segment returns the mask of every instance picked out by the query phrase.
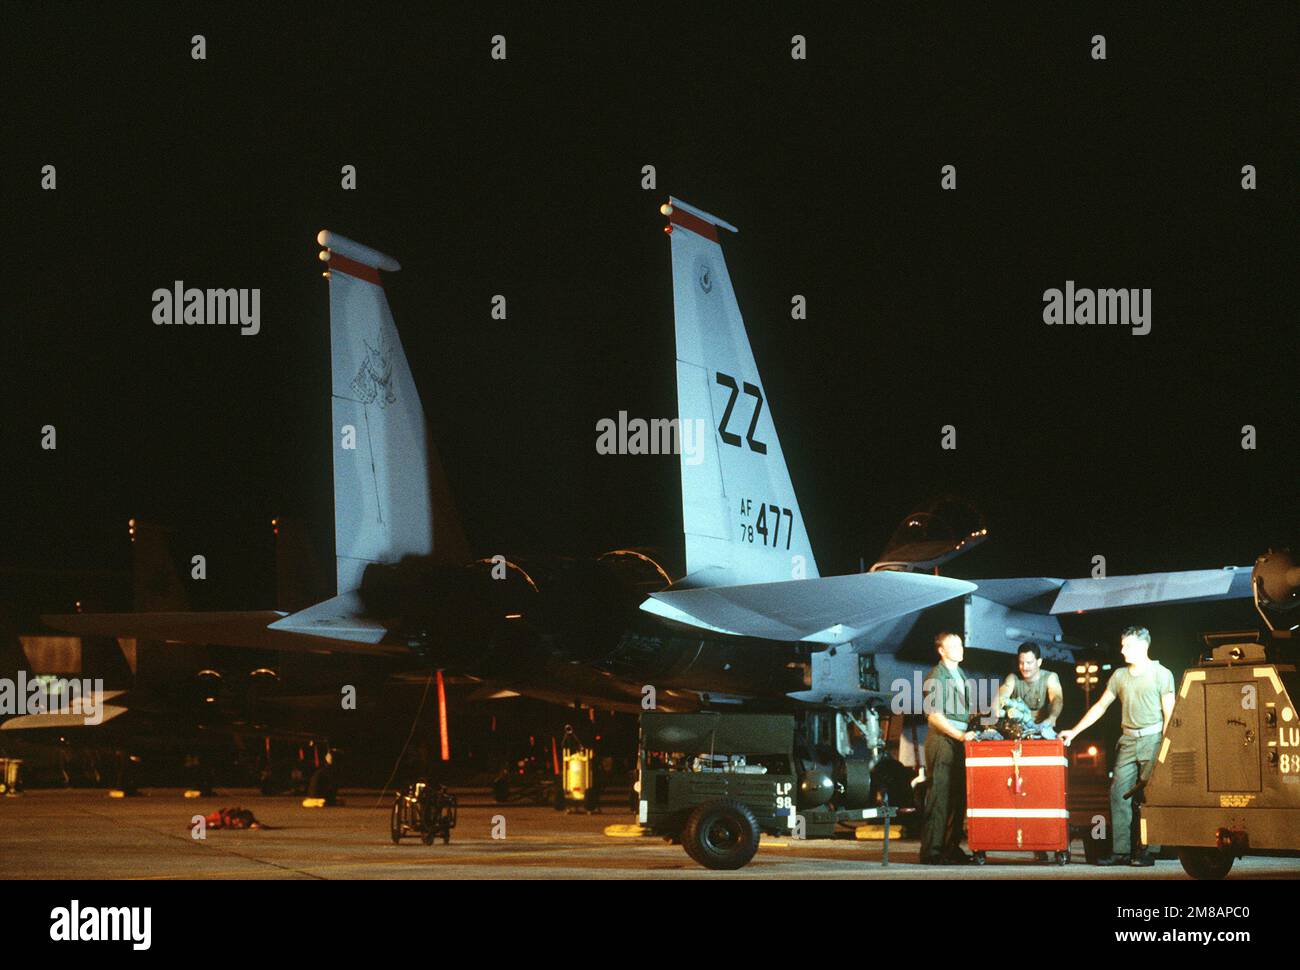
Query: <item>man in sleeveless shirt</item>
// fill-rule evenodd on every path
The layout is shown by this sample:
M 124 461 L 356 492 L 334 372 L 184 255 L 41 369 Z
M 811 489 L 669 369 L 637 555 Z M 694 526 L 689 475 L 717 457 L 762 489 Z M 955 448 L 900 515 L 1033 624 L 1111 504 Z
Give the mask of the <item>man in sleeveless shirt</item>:
M 970 729 L 971 712 L 966 677 L 959 665 L 965 654 L 961 637 L 951 632 L 940 632 L 934 641 L 940 662 L 926 675 L 924 705 L 928 728 L 924 747 L 926 776 L 929 786 L 925 801 L 925 817 L 922 831 L 920 861 L 924 864 L 967 864 L 971 858 L 961 850 L 966 801 L 964 742 L 976 736 Z
M 1058 675 L 1051 671 L 1042 671 L 1041 649 L 1035 642 L 1027 641 L 1019 645 L 1017 671 L 1009 674 L 999 689 L 993 711 L 998 712 L 1010 700 L 1020 700 L 1031 711 L 1034 723 L 1043 728 L 1043 737 L 1050 738 L 1055 736 L 1056 724 L 1063 708 L 1063 691 Z M 1040 851 L 1035 854 L 1038 861 L 1048 861 L 1049 853 Z
M 1131 864 L 1137 866 L 1154 866 L 1154 858 L 1150 852 L 1132 844 L 1132 802 L 1123 796 L 1141 779 L 1148 778 L 1173 711 L 1175 698 L 1174 678 L 1170 670 L 1148 656 L 1151 636 L 1145 627 L 1130 626 L 1121 633 L 1121 649 L 1127 666 L 1116 670 L 1109 679 L 1104 693 L 1073 729 L 1062 731 L 1060 737 L 1065 744 L 1097 721 L 1117 698 L 1121 702 L 1122 733 L 1117 748 L 1110 792 L 1112 854 L 1097 861 L 1101 865 Z
M 1041 649 L 1036 643 L 1030 641 L 1021 644 L 1018 651 L 1018 672 L 1009 674 L 999 689 L 994 709 L 998 710 L 1010 700 L 1014 699 L 1022 701 L 1034 715 L 1034 722 L 1051 728 L 1053 732 L 1063 708 L 1063 691 L 1058 675 L 1054 672 L 1042 670 Z

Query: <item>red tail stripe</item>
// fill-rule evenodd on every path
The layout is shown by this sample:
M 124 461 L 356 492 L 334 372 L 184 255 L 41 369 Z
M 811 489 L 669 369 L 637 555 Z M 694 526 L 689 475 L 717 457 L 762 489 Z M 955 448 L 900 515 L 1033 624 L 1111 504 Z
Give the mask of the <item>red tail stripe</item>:
M 714 242 L 719 242 L 716 227 L 712 224 L 696 216 L 677 207 L 674 207 L 669 217 L 671 223 L 692 231 Z
M 336 270 L 373 284 L 382 286 L 381 278 L 377 269 L 351 259 L 331 250 L 328 265 L 331 272 Z

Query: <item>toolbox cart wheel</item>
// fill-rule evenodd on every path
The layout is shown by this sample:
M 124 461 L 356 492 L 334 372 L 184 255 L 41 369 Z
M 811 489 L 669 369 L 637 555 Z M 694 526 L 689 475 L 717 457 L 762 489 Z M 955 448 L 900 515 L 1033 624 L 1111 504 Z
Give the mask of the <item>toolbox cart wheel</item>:
M 987 860 L 986 852 L 983 850 L 973 852 L 973 860 L 975 865 L 982 866 L 986 864 Z
M 1186 873 L 1193 878 L 1201 880 L 1214 880 L 1223 879 L 1232 867 L 1234 860 L 1232 855 L 1220 848 L 1185 846 L 1177 849 L 1179 859 Z
M 681 841 L 688 855 L 701 865 L 714 870 L 736 870 L 747 864 L 757 851 L 760 834 L 756 817 L 748 806 L 734 799 L 725 798 L 700 805 L 690 814 L 682 831 Z
M 1069 850 L 1065 850 L 1061 851 L 1057 851 L 1054 855 L 1056 863 L 1061 866 L 1064 866 L 1068 864 L 1070 860 L 1070 854 Z

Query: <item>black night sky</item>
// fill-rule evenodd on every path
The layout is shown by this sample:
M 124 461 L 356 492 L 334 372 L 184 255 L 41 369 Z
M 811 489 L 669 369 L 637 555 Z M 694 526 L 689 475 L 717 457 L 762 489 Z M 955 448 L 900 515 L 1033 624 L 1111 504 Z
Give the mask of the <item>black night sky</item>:
M 226 6 L 184 11 L 79 5 L 12 8 L 2 39 L 7 75 L 2 171 L 6 228 L 3 573 L 22 588 L 20 611 L 67 609 L 68 583 L 33 570 L 127 570 L 126 520 L 134 514 L 175 528 L 178 559 L 205 552 L 211 578 L 193 597 L 202 608 L 272 605 L 272 515 L 307 516 L 329 544 L 328 306 L 313 234 L 326 226 L 397 256 L 388 295 L 475 550 L 591 554 L 630 544 L 681 552 L 677 459 L 597 455 L 595 422 L 623 411 L 648 418 L 675 414 L 671 286 L 659 205 L 670 192 L 740 227 L 725 243 L 728 263 L 822 572 L 846 572 L 873 561 L 900 519 L 935 494 L 960 494 L 982 509 L 994 538 L 951 571 L 960 575 L 1086 575 L 1100 553 L 1112 574 L 1248 563 L 1296 526 L 1296 9 L 1293 4 L 1254 4 L 1205 16 L 1051 4 L 1027 15 L 959 5 L 888 3 L 840 20 L 785 6 L 736 20 L 717 9 L 566 12 L 557 6 L 370 12 L 366 5 L 319 3 L 275 15 Z M 151 292 L 178 279 L 191 286 L 261 288 L 262 332 L 153 326 Z M 1152 288 L 1152 332 L 1044 326 L 1041 293 L 1070 279 L 1082 286 Z M 940 192 L 941 165 L 957 166 L 958 191 Z M 940 450 L 940 426 L 958 426 L 958 450 Z M 791 295 L 807 296 L 808 320 L 790 320 Z M 790 59 L 794 33 L 807 35 L 808 61 Z M 358 167 L 358 190 L 340 189 L 342 165 Z M 57 426 L 57 451 L 39 448 L 43 424 Z M 489 318 L 495 293 L 508 297 L 508 320 Z M 488 57 L 495 33 L 507 36 L 507 61 Z M 57 165 L 57 191 L 40 190 L 44 164 Z M 1258 190 L 1241 190 L 1242 165 L 1257 166 Z M 1090 59 L 1090 37 L 1106 36 L 1107 61 Z M 194 33 L 206 35 L 207 61 L 190 59 Z M 1241 449 L 1244 424 L 1258 428 L 1258 450 Z M 657 190 L 640 188 L 645 164 L 657 166 Z

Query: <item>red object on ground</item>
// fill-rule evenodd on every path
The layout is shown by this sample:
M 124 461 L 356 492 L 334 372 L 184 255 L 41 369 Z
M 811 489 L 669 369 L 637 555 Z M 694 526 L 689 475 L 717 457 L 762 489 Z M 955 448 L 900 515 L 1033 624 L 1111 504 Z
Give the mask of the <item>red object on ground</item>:
M 1066 799 L 1067 760 L 1063 743 L 1058 740 L 965 742 L 967 790 L 967 821 L 968 843 L 972 851 L 1067 851 L 1069 847 L 1069 821 Z
M 266 827 L 256 819 L 252 812 L 239 807 L 214 810 L 205 817 L 204 824 L 206 829 L 260 829 Z M 190 825 L 191 831 L 200 824 L 198 820 L 192 820 Z

